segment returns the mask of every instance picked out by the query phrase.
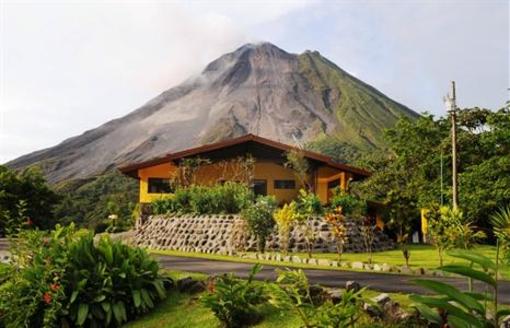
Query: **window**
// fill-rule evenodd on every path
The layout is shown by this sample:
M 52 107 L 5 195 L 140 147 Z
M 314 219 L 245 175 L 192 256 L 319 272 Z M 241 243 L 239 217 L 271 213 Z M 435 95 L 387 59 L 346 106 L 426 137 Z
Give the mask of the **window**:
M 159 178 L 149 178 L 148 181 L 148 193 L 170 193 L 173 191 L 170 185 L 170 181 L 169 179 Z
M 267 181 L 265 180 L 253 180 L 253 188 L 252 186 L 255 195 L 258 196 L 260 195 L 265 196 L 267 195 Z
M 295 189 L 295 181 L 293 180 L 274 180 L 274 188 L 277 189 Z
M 340 186 L 340 180 L 338 179 L 334 179 L 336 180 L 333 180 L 329 182 L 328 183 L 328 189 L 333 189 Z

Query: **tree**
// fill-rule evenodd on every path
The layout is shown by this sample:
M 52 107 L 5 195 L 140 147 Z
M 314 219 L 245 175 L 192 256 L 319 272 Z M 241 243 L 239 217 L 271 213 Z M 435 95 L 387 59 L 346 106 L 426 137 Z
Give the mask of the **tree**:
M 300 189 L 298 198 L 296 202 L 297 206 L 297 214 L 296 219 L 304 233 L 304 237 L 306 242 L 307 248 L 308 257 L 312 259 L 312 253 L 313 247 L 315 243 L 316 238 L 314 230 L 309 221 L 315 216 L 322 214 L 323 210 L 321 205 L 320 200 L 316 194 L 307 191 L 303 189 Z
M 123 175 L 117 171 L 113 171 L 92 179 L 68 181 L 58 186 L 57 191 L 60 196 L 61 201 L 55 206 L 55 216 L 61 224 L 68 224 L 72 222 L 81 227 L 85 227 L 93 229 L 97 232 L 102 232 L 110 225 L 109 214 L 116 214 L 118 217 L 118 221 L 122 223 L 121 228 L 126 229 L 134 222 L 133 217 L 133 211 L 138 201 L 138 181 Z
M 296 221 L 298 215 L 296 209 L 296 204 L 293 200 L 290 204 L 286 204 L 281 208 L 276 210 L 273 216 L 275 221 L 278 228 L 279 240 L 279 244 L 281 252 L 286 255 L 288 253 L 290 232 L 291 232 L 292 228 Z
M 274 230 L 275 222 L 273 218 L 273 213 L 276 208 L 276 200 L 274 196 L 259 196 L 253 204 L 242 211 L 242 217 L 247 221 L 250 230 L 257 238 L 257 246 L 259 252 L 264 253 L 267 238 L 271 233 Z
M 343 253 L 343 249 L 344 245 L 347 241 L 347 228 L 345 222 L 345 218 L 342 207 L 338 207 L 329 212 L 325 215 L 325 219 L 332 228 L 335 239 L 338 257 L 338 261 L 341 261 L 341 257 Z
M 288 168 L 292 169 L 300 185 L 307 190 L 311 190 L 312 186 L 309 179 L 311 170 L 311 166 L 309 162 L 306 158 L 302 149 L 292 149 L 286 153 L 286 158 L 287 160 L 284 165 Z
M 55 223 L 54 208 L 59 200 L 59 196 L 47 183 L 40 170 L 36 167 L 31 167 L 19 172 L 10 169 L 5 166 L 0 166 L 0 211 L 2 218 L 0 222 L 0 235 L 5 234 L 5 221 L 9 216 L 11 219 L 18 218 L 26 221 L 29 219 L 32 224 L 41 229 L 50 229 Z M 19 210 L 23 207 L 23 211 Z
M 406 230 L 410 228 L 417 229 L 420 208 L 434 209 L 451 201 L 451 189 L 449 185 L 451 178 L 451 144 L 450 135 L 451 123 L 448 117 L 435 118 L 426 113 L 414 121 L 402 117 L 393 128 L 385 130 L 385 139 L 388 144 L 388 150 L 368 155 L 357 163 L 373 172 L 371 177 L 353 187 L 363 198 L 380 201 L 386 205 L 389 218 L 397 229 L 401 226 Z M 459 172 L 459 190 L 460 206 L 466 218 L 479 228 L 487 228 L 488 214 L 510 202 L 510 116 L 510 109 L 508 103 L 505 108 L 495 111 L 478 108 L 462 109 L 458 111 L 458 155 L 460 159 Z M 441 158 L 443 163 L 443 188 L 441 188 Z

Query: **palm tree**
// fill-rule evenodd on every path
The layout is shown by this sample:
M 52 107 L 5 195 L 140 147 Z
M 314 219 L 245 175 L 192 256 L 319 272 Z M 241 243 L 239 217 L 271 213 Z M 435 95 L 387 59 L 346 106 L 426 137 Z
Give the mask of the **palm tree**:
M 493 225 L 493 229 L 494 233 L 498 239 L 502 242 L 505 247 L 508 247 L 510 244 L 510 206 L 506 206 L 505 208 L 501 208 L 499 211 L 492 215 L 490 220 L 492 225 Z

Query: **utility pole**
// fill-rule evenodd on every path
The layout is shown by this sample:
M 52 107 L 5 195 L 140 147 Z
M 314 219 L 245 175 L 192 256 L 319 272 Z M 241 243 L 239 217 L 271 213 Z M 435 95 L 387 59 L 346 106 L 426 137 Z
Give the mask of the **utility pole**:
M 451 133 L 452 139 L 452 195 L 453 209 L 458 209 L 458 192 L 457 169 L 457 146 L 456 123 L 456 113 L 457 115 L 455 82 L 453 80 L 451 83 L 451 90 L 450 94 L 445 97 L 445 102 L 448 112 L 451 116 L 452 129 Z

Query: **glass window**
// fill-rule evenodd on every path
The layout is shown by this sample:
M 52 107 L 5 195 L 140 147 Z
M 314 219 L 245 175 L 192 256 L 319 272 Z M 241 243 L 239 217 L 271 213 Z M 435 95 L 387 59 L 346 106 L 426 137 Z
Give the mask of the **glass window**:
M 293 180 L 274 180 L 274 188 L 277 189 L 295 189 L 295 181 Z
M 169 193 L 173 192 L 173 188 L 171 188 L 170 181 L 169 179 L 159 178 L 149 178 L 148 181 L 148 193 Z
M 337 180 L 333 180 L 329 182 L 328 183 L 328 189 L 333 189 L 340 186 L 340 179 L 335 179 Z

